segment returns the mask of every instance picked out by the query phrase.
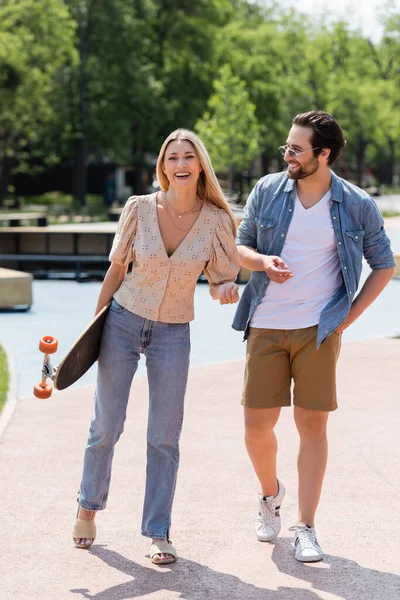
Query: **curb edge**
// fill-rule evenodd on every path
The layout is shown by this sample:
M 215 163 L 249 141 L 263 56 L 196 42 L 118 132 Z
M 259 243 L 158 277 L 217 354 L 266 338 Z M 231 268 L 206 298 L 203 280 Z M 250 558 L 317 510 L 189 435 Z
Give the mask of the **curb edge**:
M 10 348 L 0 340 L 0 343 L 4 350 L 6 355 L 9 373 L 9 386 L 6 401 L 0 414 L 0 441 L 14 413 L 17 403 L 17 375 L 16 360 L 14 355 Z

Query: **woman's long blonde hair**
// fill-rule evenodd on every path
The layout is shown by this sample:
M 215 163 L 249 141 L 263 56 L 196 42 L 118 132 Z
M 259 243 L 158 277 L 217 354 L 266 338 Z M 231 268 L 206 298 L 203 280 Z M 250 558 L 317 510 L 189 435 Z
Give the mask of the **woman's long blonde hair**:
M 169 181 L 163 170 L 165 154 L 168 146 L 171 141 L 178 140 L 185 140 L 191 143 L 198 158 L 202 169 L 199 176 L 197 187 L 197 192 L 199 197 L 210 204 L 222 209 L 229 215 L 232 226 L 233 234 L 236 235 L 237 225 L 235 218 L 216 176 L 206 147 L 197 135 L 193 131 L 181 128 L 172 132 L 163 143 L 158 156 L 156 171 L 158 181 L 162 190 L 166 192 L 169 188 Z

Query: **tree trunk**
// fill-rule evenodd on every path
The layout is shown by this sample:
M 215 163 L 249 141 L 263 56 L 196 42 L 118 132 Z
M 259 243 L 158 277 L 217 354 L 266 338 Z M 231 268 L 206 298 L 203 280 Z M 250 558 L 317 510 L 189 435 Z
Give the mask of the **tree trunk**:
M 367 143 L 364 138 L 360 134 L 358 141 L 356 157 L 357 165 L 356 172 L 356 176 L 357 184 L 361 189 L 363 185 L 364 175 L 364 170 L 365 154 L 367 146 Z
M 9 182 L 12 169 L 15 163 L 15 159 L 10 157 L 5 156 L 0 166 L 0 207 L 4 206 L 4 200 L 6 199 Z
M 73 183 L 73 190 L 74 204 L 76 207 L 81 206 L 85 206 L 86 202 L 87 181 L 86 166 L 86 146 L 84 138 L 79 138 L 74 141 L 73 147 L 74 153 Z
M 78 95 L 79 109 L 79 113 L 78 117 L 79 121 L 79 136 L 74 143 L 74 165 L 73 188 L 74 203 L 78 206 L 85 206 L 86 202 L 87 182 L 87 173 L 86 169 L 87 151 L 86 126 L 86 81 L 85 74 L 87 51 L 87 41 L 89 29 L 89 18 L 86 19 L 81 13 L 78 23 L 78 48 L 80 61 L 79 68 Z
M 263 153 L 261 157 L 262 161 L 262 169 L 263 175 L 265 175 L 269 173 L 269 168 L 270 160 L 269 156 L 265 153 Z
M 391 187 L 393 184 L 394 175 L 395 157 L 395 144 L 393 140 L 389 139 L 388 141 L 389 153 L 389 159 L 387 163 L 387 177 L 388 183 Z
M 335 169 L 338 176 L 344 178 L 346 178 L 347 172 L 346 173 L 345 163 L 344 159 L 343 152 L 341 152 L 337 161 L 335 165 Z
M 132 163 L 133 167 L 132 188 L 132 194 L 137 195 L 142 195 L 146 193 L 145 185 L 144 180 L 144 150 L 142 146 L 134 141 L 132 145 Z
M 132 193 L 136 195 L 144 195 L 146 192 L 143 175 L 144 173 L 143 163 L 137 162 L 134 166 L 133 176 L 132 189 Z
M 235 174 L 235 170 L 233 166 L 231 166 L 229 167 L 228 178 L 228 190 L 233 196 L 234 190 Z
M 239 176 L 239 194 L 238 203 L 241 203 L 243 198 L 243 176 L 241 173 Z

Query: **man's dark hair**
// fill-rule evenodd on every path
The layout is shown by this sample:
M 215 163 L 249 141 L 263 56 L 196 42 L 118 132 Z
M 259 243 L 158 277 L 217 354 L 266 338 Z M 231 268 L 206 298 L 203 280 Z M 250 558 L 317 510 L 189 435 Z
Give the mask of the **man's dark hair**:
M 323 111 L 311 111 L 297 115 L 293 120 L 293 125 L 296 125 L 312 129 L 311 144 L 313 148 L 317 148 L 314 152 L 315 157 L 319 155 L 323 148 L 330 148 L 330 154 L 328 160 L 328 165 L 332 165 L 339 156 L 343 147 L 346 143 L 342 131 L 334 117 Z

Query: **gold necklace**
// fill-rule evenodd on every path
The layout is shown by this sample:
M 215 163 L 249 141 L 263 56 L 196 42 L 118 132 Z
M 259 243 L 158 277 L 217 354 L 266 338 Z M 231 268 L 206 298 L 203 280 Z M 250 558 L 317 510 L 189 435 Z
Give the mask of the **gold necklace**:
M 167 209 L 168 210 L 169 208 L 177 215 L 180 220 L 183 216 L 188 215 L 195 212 L 199 212 L 200 209 L 198 208 L 201 203 L 202 205 L 202 200 L 198 201 L 196 205 L 190 209 L 186 211 L 182 212 L 177 211 L 169 202 L 167 197 L 166 192 L 164 192 L 164 196 Z
M 178 226 L 175 222 L 171 214 L 168 209 L 167 204 L 166 206 L 166 213 L 167 213 L 170 220 L 175 229 L 179 231 L 184 232 L 186 233 L 190 231 L 193 226 L 193 224 L 188 227 L 189 228 L 184 228 L 178 227 Z

